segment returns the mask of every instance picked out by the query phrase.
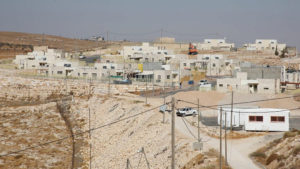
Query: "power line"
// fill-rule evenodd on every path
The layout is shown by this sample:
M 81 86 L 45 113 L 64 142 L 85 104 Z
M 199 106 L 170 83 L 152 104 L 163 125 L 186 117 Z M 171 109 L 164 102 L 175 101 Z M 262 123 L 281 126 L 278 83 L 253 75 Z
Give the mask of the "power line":
M 194 137 L 194 139 L 198 140 L 198 139 L 193 133 L 187 125 L 185 119 L 183 117 L 181 118 L 185 125 L 190 134 Z
M 275 100 L 288 99 L 286 98 L 300 97 L 300 96 L 287 96 L 289 97 L 284 97 L 269 99 L 264 99 L 251 101 L 241 102 L 237 102 L 233 104 L 245 104 L 250 103 L 261 102 Z M 231 103 L 227 103 L 229 104 L 212 105 L 207 106 L 203 105 L 200 105 L 200 107 L 208 108 L 211 109 L 216 110 L 220 110 L 217 108 L 212 108 L 215 107 L 219 107 L 231 105 Z M 199 105 L 196 103 L 184 100 L 180 100 L 179 98 L 178 102 L 179 101 L 195 105 Z M 284 111 L 286 110 L 281 110 L 278 112 Z M 292 109 L 286 109 L 289 110 L 294 110 Z M 198 108 L 196 107 L 191 107 L 194 108 Z M 300 108 L 296 108 L 294 109 L 298 109 Z M 277 111 L 273 111 L 271 112 L 275 112 Z
M 156 33 L 160 33 L 161 31 L 161 29 L 157 29 L 159 30 L 156 30 L 148 32 L 133 33 L 116 32 L 111 32 L 111 31 L 108 33 L 115 35 L 131 36 L 137 36 L 150 35 Z
M 85 131 L 74 134 L 74 136 L 76 136 L 91 132 L 111 125 L 115 124 L 128 119 L 136 117 L 145 113 L 153 110 L 158 108 L 163 105 L 161 105 L 144 111 L 127 117 L 122 119 L 117 120 L 104 125 L 93 128 Z M 26 151 L 32 149 L 42 146 L 57 142 L 70 138 L 72 136 L 68 136 L 58 139 L 43 143 L 34 146 L 30 146 L 23 149 L 14 151 L 1 155 L 0 156 L 1 157 L 7 156 L 13 154 L 18 154 L 18 153 Z

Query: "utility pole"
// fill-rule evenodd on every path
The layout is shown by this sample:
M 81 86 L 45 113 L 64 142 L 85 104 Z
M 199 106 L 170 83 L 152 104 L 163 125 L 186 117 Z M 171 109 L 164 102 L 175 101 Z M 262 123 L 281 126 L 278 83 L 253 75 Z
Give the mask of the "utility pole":
M 231 129 L 230 127 L 231 133 L 233 129 L 232 124 L 233 108 L 233 92 L 232 90 L 231 99 L 231 114 L 230 119 L 231 117 L 230 121 L 230 125 Z
M 110 82 L 111 74 L 110 76 L 110 71 L 108 72 L 109 74 L 109 79 L 108 90 L 108 94 L 110 97 L 110 86 L 111 88 L 110 84 L 111 86 Z
M 109 36 L 109 31 L 105 32 L 107 33 L 107 37 L 106 41 L 109 42 L 109 38 L 108 40 Z
M 164 103 L 165 109 L 167 107 L 166 104 L 166 100 L 165 87 L 165 83 L 164 81 L 163 91 L 164 99 Z M 163 123 L 165 123 L 165 111 L 167 110 L 163 111 Z
M 145 103 L 147 106 L 147 98 L 148 100 L 147 95 L 148 86 L 147 88 L 148 82 L 148 76 L 146 75 L 147 76 L 146 79 L 146 86 L 145 93 L 146 103 Z
M 200 139 L 200 123 L 199 125 L 200 121 L 199 123 L 200 119 L 200 115 L 199 104 L 199 98 L 197 99 L 198 103 L 198 140 L 199 144 L 201 140 Z
M 90 107 L 89 110 L 89 131 L 90 145 L 90 149 L 89 154 L 90 158 L 90 162 L 89 166 L 91 166 L 89 168 L 91 169 L 92 167 L 92 145 L 91 130 L 91 124 L 90 111 Z
M 219 161 L 220 167 L 220 169 L 222 169 L 222 108 L 221 106 L 220 113 L 220 148 L 219 152 L 220 152 L 219 156 L 219 160 L 221 161 Z
M 154 93 L 155 95 L 154 90 L 154 72 L 152 68 L 153 73 L 152 84 L 152 94 L 154 98 Z
M 227 113 L 225 110 L 224 114 L 225 112 L 225 134 L 224 132 L 225 136 L 224 135 L 225 142 L 225 164 L 227 167 Z
M 172 156 L 171 165 L 171 169 L 175 169 L 175 99 L 176 98 L 172 97 L 172 116 L 171 131 L 171 146 Z

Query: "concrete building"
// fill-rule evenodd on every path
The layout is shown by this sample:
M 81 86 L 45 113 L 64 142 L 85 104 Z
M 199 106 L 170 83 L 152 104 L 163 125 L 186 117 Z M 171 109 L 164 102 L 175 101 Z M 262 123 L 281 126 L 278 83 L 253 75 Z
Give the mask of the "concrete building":
M 204 42 L 197 45 L 197 49 L 202 50 L 226 50 L 228 51 L 235 47 L 234 43 L 227 43 L 225 39 L 204 39 Z
M 246 50 L 255 51 L 255 50 L 258 51 L 271 51 L 275 52 L 276 48 L 277 48 L 277 49 L 280 54 L 280 50 L 281 52 L 285 47 L 286 49 L 286 44 L 282 44 L 278 43 L 278 41 L 274 39 L 256 39 L 255 43 L 251 44 L 244 44 L 244 48 L 246 48 Z
M 236 72 L 236 77 L 232 78 L 227 78 L 217 79 L 217 90 L 222 92 L 233 91 L 239 92 L 242 93 L 250 93 L 248 94 L 255 93 L 275 94 L 280 92 L 280 79 L 264 79 L 258 78 L 254 80 L 248 79 L 247 72 Z
M 207 76 L 225 76 L 232 75 L 232 69 L 234 68 L 233 64 L 233 60 L 229 59 L 228 59 L 222 55 L 218 54 L 206 54 L 202 55 L 198 55 L 197 58 L 197 62 L 196 66 L 198 70 L 205 70 Z
M 159 43 L 175 43 L 175 38 L 171 37 L 162 37 L 160 38 L 159 38 L 154 42 Z
M 44 72 L 45 71 L 50 67 L 59 62 L 64 58 L 65 58 L 65 54 L 62 50 L 58 49 L 50 49 L 46 46 L 34 46 L 34 50 L 33 51 L 28 53 L 25 55 L 16 55 L 14 62 L 18 67 L 20 69 L 34 69 L 40 72 Z
M 225 115 L 226 117 L 226 127 L 230 127 L 231 125 L 231 117 L 232 119 L 232 124 L 233 128 L 242 128 L 247 131 L 289 131 L 289 115 L 290 111 L 285 109 L 263 108 L 233 108 L 232 113 L 232 118 L 231 115 L 231 108 L 227 107 L 222 107 L 222 126 L 225 126 Z M 219 107 L 218 116 L 218 123 L 220 126 L 220 122 L 221 112 Z
M 120 51 L 120 54 L 126 59 L 130 59 L 143 58 L 147 56 L 156 55 L 166 55 L 171 54 L 171 52 L 165 49 L 161 49 L 160 47 L 152 46 L 151 47 L 149 43 L 144 42 L 141 46 L 125 46 L 124 45 L 123 50 Z

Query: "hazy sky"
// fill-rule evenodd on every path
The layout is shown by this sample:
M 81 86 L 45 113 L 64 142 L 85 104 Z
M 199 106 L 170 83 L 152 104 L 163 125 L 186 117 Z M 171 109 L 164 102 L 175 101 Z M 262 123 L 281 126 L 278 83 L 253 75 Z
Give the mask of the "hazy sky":
M 204 38 L 222 38 L 226 37 L 228 41 L 238 43 L 236 44 L 251 43 L 258 38 L 273 38 L 292 46 L 300 47 L 300 0 L 0 0 L 0 31 L 10 31 L 51 34 L 80 38 L 85 38 L 95 35 L 102 35 L 106 37 L 106 32 L 109 31 L 109 39 L 116 40 L 120 40 L 124 39 L 141 41 L 146 40 L 153 40 L 160 36 L 161 29 L 163 29 L 163 36 L 173 36 L 179 41 L 203 41 Z

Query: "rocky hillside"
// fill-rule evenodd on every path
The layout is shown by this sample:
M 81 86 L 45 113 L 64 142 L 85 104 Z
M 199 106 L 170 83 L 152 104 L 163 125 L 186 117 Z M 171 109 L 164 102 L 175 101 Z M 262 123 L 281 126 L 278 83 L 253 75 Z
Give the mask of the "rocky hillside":
M 286 132 L 282 138 L 275 140 L 264 147 L 259 149 L 251 154 L 251 157 L 258 163 L 268 169 L 275 169 L 279 168 L 284 169 L 296 169 L 300 167 L 300 131 L 295 130 L 290 132 Z

